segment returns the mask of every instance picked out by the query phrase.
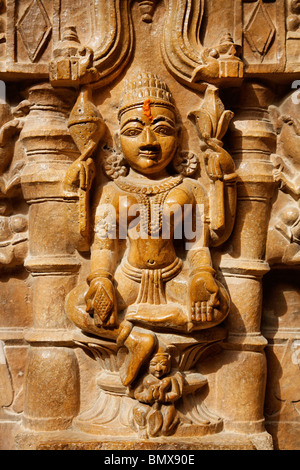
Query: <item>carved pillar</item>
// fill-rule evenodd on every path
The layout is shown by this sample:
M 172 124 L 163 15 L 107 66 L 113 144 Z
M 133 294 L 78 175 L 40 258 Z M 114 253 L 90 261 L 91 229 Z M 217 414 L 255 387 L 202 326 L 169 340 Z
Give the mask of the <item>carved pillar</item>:
M 26 261 L 26 268 L 31 272 L 33 283 L 33 309 L 34 321 L 33 328 L 27 332 L 25 339 L 30 345 L 25 381 L 25 400 L 23 424 L 33 430 L 55 430 L 67 428 L 78 411 L 79 401 L 79 375 L 76 357 L 72 349 L 68 348 L 70 344 L 70 324 L 64 313 L 64 301 L 67 294 L 75 284 L 79 267 L 75 252 L 70 240 L 66 222 L 68 206 L 63 197 L 63 182 L 67 168 L 78 154 L 76 147 L 67 129 L 66 121 L 74 100 L 74 92 L 64 89 L 54 89 L 48 84 L 39 84 L 29 89 L 29 99 L 31 103 L 31 109 L 20 137 L 26 150 L 27 160 L 22 176 L 22 188 L 25 199 L 30 206 L 29 213 L 29 254 Z
M 231 295 L 232 307 L 227 323 L 229 333 L 224 358 L 225 367 L 220 371 L 220 389 L 222 393 L 221 403 L 227 403 L 226 408 L 222 409 L 222 414 L 227 415 L 230 408 L 230 416 L 226 423 L 227 429 L 251 433 L 259 433 L 264 431 L 264 418 L 263 414 L 266 374 L 266 364 L 264 351 L 267 341 L 261 334 L 262 278 L 269 270 L 269 265 L 264 259 L 269 218 L 274 187 L 270 157 L 276 147 L 276 136 L 269 120 L 268 109 L 272 93 L 269 88 L 259 83 L 245 82 L 241 91 L 239 105 L 235 110 L 235 117 L 232 123 L 229 145 L 231 153 L 235 161 L 238 174 L 238 207 L 235 228 L 227 246 L 226 253 L 221 262 L 222 270 Z M 227 374 L 237 378 L 227 387 L 226 380 Z

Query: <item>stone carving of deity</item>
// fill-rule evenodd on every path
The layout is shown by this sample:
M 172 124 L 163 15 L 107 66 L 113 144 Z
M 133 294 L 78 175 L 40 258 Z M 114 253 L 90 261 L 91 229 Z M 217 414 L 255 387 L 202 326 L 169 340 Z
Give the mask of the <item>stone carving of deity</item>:
M 206 154 L 207 170 L 219 198 L 218 216 L 222 222 L 213 229 L 209 220 L 209 202 L 206 190 L 200 182 L 186 176 L 195 163 L 193 159 L 182 161 L 183 174 L 176 173 L 172 164 L 176 158 L 178 164 L 179 130 L 176 108 L 166 84 L 152 73 L 143 73 L 130 82 L 126 82 L 119 112 L 118 152 L 107 159 L 105 169 L 111 180 L 101 188 L 95 201 L 94 233 L 91 251 L 91 271 L 86 283 L 75 288 L 67 298 L 66 311 L 73 322 L 84 332 L 113 342 L 126 353 L 119 368 L 121 381 L 124 387 L 134 387 L 142 366 L 148 364 L 156 354 L 167 354 L 158 338 L 160 332 L 175 335 L 188 335 L 217 326 L 225 319 L 229 311 L 230 301 L 228 293 L 217 277 L 211 260 L 210 247 L 229 236 L 234 218 L 235 200 L 235 171 L 233 161 L 222 145 L 205 123 L 204 129 L 196 122 L 197 127 L 207 139 L 208 147 Z M 170 378 L 163 381 L 177 390 L 175 401 L 181 397 L 183 389 L 173 374 Z M 212 97 L 208 92 L 202 111 L 203 120 L 209 115 L 205 111 Z M 140 385 L 134 397 L 141 400 L 145 386 Z M 160 381 L 150 374 L 159 387 Z

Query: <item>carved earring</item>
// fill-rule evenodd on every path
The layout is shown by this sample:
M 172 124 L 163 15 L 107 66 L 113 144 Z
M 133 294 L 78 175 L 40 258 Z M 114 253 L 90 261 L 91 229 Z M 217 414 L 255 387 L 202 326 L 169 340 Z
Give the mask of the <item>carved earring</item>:
M 113 153 L 105 160 L 104 165 L 104 170 L 107 176 L 111 179 L 116 179 L 120 177 L 121 176 L 125 177 L 128 173 L 128 167 L 124 158 L 121 154 L 115 153 Z
M 182 175 L 182 176 L 189 177 L 195 174 L 199 166 L 199 161 L 197 156 L 193 153 L 189 151 L 179 151 L 175 157 L 173 161 L 173 166 L 176 172 Z
M 119 141 L 119 135 L 117 132 L 114 137 L 114 142 L 116 150 L 110 155 L 106 159 L 104 163 L 104 170 L 107 176 L 111 179 L 116 179 L 123 176 L 127 176 L 129 169 L 125 159 L 122 154 Z

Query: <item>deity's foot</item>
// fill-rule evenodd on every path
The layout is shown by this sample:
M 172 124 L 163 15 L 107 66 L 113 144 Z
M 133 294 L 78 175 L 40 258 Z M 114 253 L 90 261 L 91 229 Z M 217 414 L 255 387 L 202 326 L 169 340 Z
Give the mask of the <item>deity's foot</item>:
M 128 308 L 125 319 L 135 324 L 139 324 L 144 327 L 150 328 L 159 328 L 177 330 L 183 332 L 189 331 L 189 320 L 187 314 L 181 307 L 176 304 L 168 304 L 156 305 L 144 303 L 142 304 L 133 304 Z
M 131 384 L 137 376 L 140 369 L 144 362 L 146 362 L 149 358 L 154 349 L 157 344 L 157 337 L 151 332 L 134 327 L 125 340 L 123 344 L 127 349 L 126 354 L 121 348 L 118 354 L 118 360 L 120 367 L 120 377 L 123 385 L 127 386 Z M 118 339 L 118 344 L 121 346 Z M 121 331 L 120 338 L 122 335 Z
M 220 302 L 220 308 L 212 308 L 207 305 L 207 302 L 201 302 L 194 312 L 189 312 L 182 307 L 172 303 L 160 305 L 146 304 L 136 304 L 129 307 L 126 314 L 126 320 L 139 325 L 152 329 L 159 329 L 172 330 L 183 333 L 188 333 L 214 327 L 221 323 L 227 316 L 229 309 L 229 303 Z

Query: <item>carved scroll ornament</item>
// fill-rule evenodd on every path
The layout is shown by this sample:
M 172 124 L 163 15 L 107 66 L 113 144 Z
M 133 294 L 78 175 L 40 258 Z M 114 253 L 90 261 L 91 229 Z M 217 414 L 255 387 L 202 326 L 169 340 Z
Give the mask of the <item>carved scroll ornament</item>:
M 133 45 L 133 34 L 132 21 L 130 13 L 130 0 L 109 0 L 104 2 L 98 2 L 92 5 L 90 13 L 92 22 L 92 41 L 88 44 L 81 44 L 77 34 L 76 27 L 65 27 L 62 33 L 61 39 L 54 48 L 53 60 L 50 66 L 50 81 L 55 86 L 62 85 L 69 86 L 89 83 L 95 84 L 95 86 L 104 86 L 115 78 L 126 65 L 131 56 Z
M 89 83 L 97 87 L 102 87 L 115 78 L 121 71 L 130 59 L 133 48 L 134 36 L 131 14 L 132 0 L 110 0 L 109 1 L 95 4 L 91 13 L 93 20 L 93 32 L 100 31 L 89 44 L 80 44 L 75 27 L 65 28 L 62 32 L 62 39 L 54 46 L 53 59 L 50 68 L 50 80 L 54 86 Z M 240 57 L 241 47 L 235 43 L 230 32 L 224 35 L 218 44 L 213 47 L 204 47 L 200 40 L 200 33 L 205 6 L 203 0 L 167 0 L 163 37 L 161 42 L 163 58 L 167 67 L 176 78 L 194 88 L 201 88 L 201 82 L 218 83 L 223 78 L 238 79 L 243 78 L 243 63 Z M 157 1 L 138 1 L 143 21 L 151 22 Z M 99 24 L 97 18 L 104 18 L 107 20 Z
M 202 46 L 200 38 L 200 33 L 205 5 L 203 0 L 167 0 L 167 6 L 168 14 L 165 25 L 164 32 L 164 39 L 162 45 L 162 50 L 165 63 L 169 70 L 179 80 L 194 88 L 201 87 L 201 82 L 218 83 L 220 78 L 234 78 L 238 79 L 243 77 L 243 63 L 240 57 L 241 49 L 240 45 L 235 44 L 230 33 L 226 34 L 221 40 L 219 44 L 209 48 Z

